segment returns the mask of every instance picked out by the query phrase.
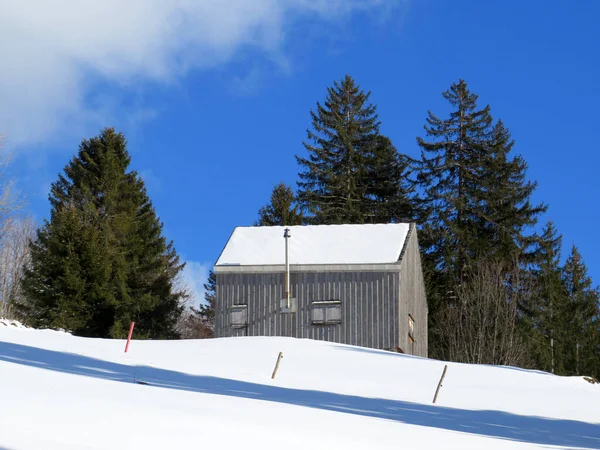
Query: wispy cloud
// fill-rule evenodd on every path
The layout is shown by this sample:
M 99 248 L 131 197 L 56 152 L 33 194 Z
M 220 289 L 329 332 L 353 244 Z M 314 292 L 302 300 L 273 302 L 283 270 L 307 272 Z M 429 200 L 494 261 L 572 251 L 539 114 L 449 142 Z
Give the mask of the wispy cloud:
M 109 99 L 93 98 L 94 89 L 100 82 L 126 89 L 141 82 L 174 83 L 192 69 L 207 69 L 227 62 L 246 48 L 257 50 L 275 61 L 287 61 L 282 50 L 289 22 L 303 18 L 324 21 L 332 21 L 356 12 L 378 10 L 385 11 L 390 6 L 407 0 L 169 0 L 159 1 L 137 0 L 107 0 L 92 2 L 76 0 L 8 0 L 0 2 L 0 59 L 3 69 L 0 74 L 0 132 L 4 132 L 12 144 L 32 144 L 78 128 L 98 125 L 113 113 Z

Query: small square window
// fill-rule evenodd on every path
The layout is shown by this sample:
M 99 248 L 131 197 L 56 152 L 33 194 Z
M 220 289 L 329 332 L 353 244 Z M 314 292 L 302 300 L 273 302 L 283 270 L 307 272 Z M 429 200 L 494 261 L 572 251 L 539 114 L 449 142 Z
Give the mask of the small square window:
M 312 313 L 312 325 L 322 325 L 337 324 L 341 323 L 341 302 L 338 300 L 333 300 L 331 301 L 319 301 L 311 303 Z
M 247 326 L 247 316 L 248 318 L 247 309 L 247 305 L 232 305 L 230 311 L 230 326 L 234 328 L 242 328 Z

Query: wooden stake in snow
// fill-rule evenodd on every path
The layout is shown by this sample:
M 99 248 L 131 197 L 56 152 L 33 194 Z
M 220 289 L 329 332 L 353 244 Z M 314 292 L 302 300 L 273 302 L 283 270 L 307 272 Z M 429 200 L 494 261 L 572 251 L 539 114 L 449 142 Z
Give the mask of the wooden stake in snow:
M 278 370 L 280 362 L 280 361 L 283 357 L 283 352 L 279 352 L 279 353 L 275 367 L 272 375 L 272 379 L 274 379 Z
M 442 385 L 442 383 L 446 374 L 447 368 L 449 366 L 445 365 L 442 375 L 436 390 L 435 395 L 433 399 L 433 403 L 435 404 L 438 396 L 439 391 Z
M 126 345 L 125 349 L 125 353 L 127 353 L 132 335 L 135 323 L 136 322 L 131 322 L 130 328 Z

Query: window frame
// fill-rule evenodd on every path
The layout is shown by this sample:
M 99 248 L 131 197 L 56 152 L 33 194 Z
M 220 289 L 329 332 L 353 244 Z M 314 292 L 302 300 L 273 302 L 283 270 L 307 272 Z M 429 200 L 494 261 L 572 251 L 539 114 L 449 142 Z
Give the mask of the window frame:
M 341 300 L 329 300 L 325 301 L 315 301 L 311 302 L 311 314 L 310 318 L 312 326 L 322 326 L 337 325 L 341 324 L 342 320 L 342 309 Z M 339 312 L 339 318 L 329 319 L 327 312 L 329 310 L 336 310 L 336 308 Z M 323 313 L 323 319 L 315 320 L 315 310 L 322 309 Z
M 239 304 L 237 305 L 231 305 L 229 313 L 229 326 L 232 328 L 244 328 L 248 326 L 248 304 Z M 234 322 L 233 320 L 235 312 L 245 312 L 245 315 L 241 316 L 245 319 L 244 321 Z

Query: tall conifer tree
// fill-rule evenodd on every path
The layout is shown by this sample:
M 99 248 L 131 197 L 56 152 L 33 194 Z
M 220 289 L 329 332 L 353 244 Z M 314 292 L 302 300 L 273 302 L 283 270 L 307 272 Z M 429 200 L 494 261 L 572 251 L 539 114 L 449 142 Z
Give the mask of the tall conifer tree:
M 563 319 L 568 327 L 568 332 L 565 342 L 564 350 L 565 354 L 565 364 L 569 375 L 586 375 L 600 378 L 600 291 L 592 286 L 592 281 L 587 272 L 587 268 L 576 246 L 573 246 L 563 270 L 563 276 L 568 298 L 567 313 Z
M 365 222 L 376 223 L 405 222 L 414 220 L 414 210 L 411 198 L 413 189 L 408 180 L 408 169 L 409 161 L 407 157 L 399 153 L 389 138 L 379 135 L 376 140 L 374 151 L 367 160 L 367 194 L 365 218 Z
M 478 96 L 470 91 L 465 81 L 461 80 L 442 94 L 452 107 L 448 118 L 442 119 L 430 112 L 426 120 L 425 129 L 428 139 L 416 138 L 422 150 L 420 159 L 413 162 L 418 196 L 420 241 L 424 254 L 424 266 L 428 295 L 430 326 L 430 347 L 432 355 L 440 356 L 435 323 L 437 312 L 457 298 L 453 286 L 460 285 L 466 280 L 477 260 L 487 258 L 502 263 L 508 271 L 514 262 L 519 262 L 525 252 L 530 250 L 534 239 L 527 230 L 537 223 L 537 218 L 545 209 L 545 205 L 533 206 L 530 199 L 536 185 L 526 180 L 526 164 L 519 156 L 513 157 L 510 153 L 514 144 L 508 131 L 500 121 L 494 124 L 489 106 L 478 108 Z
M 534 359 L 536 368 L 562 375 L 566 374 L 565 357 L 565 350 L 567 346 L 569 322 L 567 295 L 560 264 L 562 237 L 558 232 L 552 222 L 548 222 L 543 229 L 538 244 L 537 261 L 533 271 L 535 290 L 528 303 L 521 305 L 526 319 L 530 327 L 530 340 L 532 347 L 532 355 Z
M 405 163 L 389 140 L 381 135 L 375 106 L 369 103 L 370 92 L 364 92 L 349 75 L 326 90 L 327 96 L 324 104 L 318 103 L 316 111 L 311 111 L 312 127 L 304 144 L 309 157 L 296 157 L 301 168 L 298 195 L 300 203 L 309 213 L 308 221 L 318 224 L 360 223 L 383 222 L 408 219 L 411 215 L 410 205 L 406 198 L 406 190 L 403 178 Z
M 50 220 L 45 222 L 32 246 L 32 264 L 24 277 L 23 286 L 32 303 L 32 319 L 35 325 L 66 328 L 79 335 L 120 338 L 125 337 L 131 320 L 136 322 L 136 335 L 141 338 L 175 338 L 175 326 L 182 309 L 180 303 L 186 295 L 175 288 L 176 277 L 183 267 L 171 242 L 167 242 L 162 233 L 162 226 L 147 195 L 142 179 L 133 171 L 129 170 L 130 159 L 124 136 L 111 129 L 104 129 L 99 136 L 82 142 L 77 156 L 72 159 L 51 189 L 50 200 L 52 207 Z
M 548 209 L 544 204 L 533 204 L 531 198 L 538 184 L 526 179 L 527 164 L 521 155 L 511 156 L 514 144 L 509 131 L 500 119 L 494 126 L 489 142 L 486 146 L 487 152 L 481 162 L 480 173 L 481 186 L 475 193 L 475 203 L 479 207 L 474 209 L 478 220 L 481 241 L 477 245 L 478 251 L 482 256 L 491 257 L 505 261 L 508 268 L 514 262 L 531 263 L 535 257 L 535 244 L 537 237 L 531 230 L 537 223 L 539 216 Z

